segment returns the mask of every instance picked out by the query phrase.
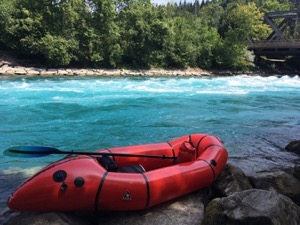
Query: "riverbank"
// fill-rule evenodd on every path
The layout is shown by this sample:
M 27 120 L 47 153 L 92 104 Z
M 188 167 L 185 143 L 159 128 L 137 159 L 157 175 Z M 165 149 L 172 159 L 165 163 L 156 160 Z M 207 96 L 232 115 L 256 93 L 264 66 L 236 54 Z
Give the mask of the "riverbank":
M 157 69 L 141 69 L 137 70 L 131 69 L 106 69 L 84 68 L 52 68 L 23 60 L 16 59 L 10 56 L 2 55 L 4 56 L 0 56 L 0 76 L 40 76 L 44 77 L 59 76 L 83 76 L 122 77 L 159 77 L 163 76 L 168 77 L 177 77 L 206 76 L 217 75 L 221 76 L 224 75 L 226 76 L 242 74 L 258 74 L 266 76 L 277 74 L 295 74 L 294 71 L 284 69 L 278 70 L 278 65 L 277 67 L 264 65 L 263 68 L 259 69 L 255 71 L 243 71 L 217 70 L 206 70 L 199 68 L 177 69 L 172 69 L 168 70 L 156 68 Z
M 208 76 L 212 74 L 212 72 L 204 70 L 197 68 L 182 70 L 174 70 L 152 69 L 148 70 L 144 69 L 137 70 L 125 69 L 106 69 L 84 68 L 51 68 L 41 64 L 37 63 L 33 63 L 32 60 L 28 61 L 25 59 L 19 59 L 14 57 L 7 53 L 3 53 L 0 57 L 0 75 L 11 76 L 62 76 L 126 76 L 137 76 L 135 77 L 144 76 L 152 76 L 156 77 L 157 76 Z
M 18 66 L 12 66 L 5 64 L 0 69 L 0 75 L 6 75 L 10 76 L 13 75 L 20 76 L 18 75 L 31 76 L 81 76 L 131 76 L 137 77 L 142 76 L 148 77 L 167 76 L 209 76 L 213 73 L 203 70 L 199 69 L 175 70 L 164 70 L 160 69 L 142 70 L 115 69 L 85 69 L 55 68 L 57 69 L 49 68 L 28 67 Z
M 106 69 L 84 68 L 80 69 L 76 68 L 58 68 L 38 67 L 26 66 L 14 65 L 7 61 L 0 61 L 0 76 L 23 76 L 30 77 L 39 76 L 43 77 L 66 76 L 77 76 L 84 77 L 89 76 L 93 77 L 97 76 L 102 77 L 191 77 L 214 76 L 229 76 L 245 74 L 250 75 L 270 76 L 279 75 L 297 75 L 296 71 L 288 70 L 274 70 L 267 68 L 259 70 L 253 71 L 241 71 L 219 70 L 205 70 L 200 68 L 178 69 L 167 70 L 163 69 L 148 69 L 150 70 L 142 69 L 138 70 L 124 69 Z

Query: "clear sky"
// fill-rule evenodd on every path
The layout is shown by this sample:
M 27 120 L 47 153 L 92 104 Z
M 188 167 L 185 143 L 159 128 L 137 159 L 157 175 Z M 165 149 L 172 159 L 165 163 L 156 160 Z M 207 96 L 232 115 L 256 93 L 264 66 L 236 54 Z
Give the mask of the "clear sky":
M 179 3 L 180 1 L 180 0 L 151 0 L 152 3 L 157 4 L 166 4 L 168 2 L 174 2 L 175 4 L 175 2 Z M 187 4 L 189 2 L 193 2 L 196 0 L 186 0 Z M 185 0 L 181 0 L 183 3 L 184 1 Z

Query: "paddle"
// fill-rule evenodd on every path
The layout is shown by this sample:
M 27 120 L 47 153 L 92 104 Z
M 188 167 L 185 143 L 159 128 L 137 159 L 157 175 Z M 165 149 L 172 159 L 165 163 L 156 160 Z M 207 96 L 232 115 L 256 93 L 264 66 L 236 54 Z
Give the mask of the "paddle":
M 50 147 L 40 146 L 14 146 L 16 147 L 11 147 L 7 149 L 2 153 L 5 155 L 15 157 L 40 157 L 52 154 L 67 154 L 88 155 L 101 155 L 114 156 L 131 157 L 135 157 L 154 158 L 171 159 L 175 159 L 178 157 L 172 156 L 158 155 L 136 154 L 120 153 L 98 152 L 92 152 L 62 151 L 58 149 Z

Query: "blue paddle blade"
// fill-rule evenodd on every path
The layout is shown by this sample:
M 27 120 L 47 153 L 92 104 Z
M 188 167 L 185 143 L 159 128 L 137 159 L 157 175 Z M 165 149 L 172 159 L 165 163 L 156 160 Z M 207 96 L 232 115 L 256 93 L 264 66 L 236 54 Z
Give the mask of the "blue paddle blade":
M 54 148 L 42 146 L 15 146 L 7 149 L 3 152 L 4 155 L 14 157 L 20 157 L 24 158 L 35 157 L 41 157 L 46 156 L 50 154 L 58 154 L 62 152 Z

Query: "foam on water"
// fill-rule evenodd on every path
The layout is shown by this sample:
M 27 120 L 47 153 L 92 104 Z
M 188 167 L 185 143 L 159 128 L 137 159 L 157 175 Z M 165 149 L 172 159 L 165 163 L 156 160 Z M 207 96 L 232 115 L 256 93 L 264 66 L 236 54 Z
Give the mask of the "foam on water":
M 298 87 L 300 86 L 299 76 L 290 77 L 288 76 L 278 77 L 274 76 L 268 77 L 240 75 L 242 76 L 226 77 L 204 78 L 113 78 L 103 78 L 99 79 L 95 78 L 69 79 L 58 78 L 48 79 L 29 79 L 11 80 L 7 79 L 1 81 L 0 89 L 7 93 L 23 93 L 24 91 L 27 93 L 33 92 L 41 93 L 72 93 L 76 94 L 85 93 L 125 92 L 129 91 L 144 92 L 159 92 L 163 93 L 176 92 L 181 93 L 185 92 L 214 93 L 219 93 L 220 88 L 230 93 L 248 93 L 254 91 L 277 91 L 275 90 L 281 91 L 285 88 L 288 89 Z M 221 93 L 225 93 L 223 90 Z
M 21 173 L 25 175 L 24 176 L 28 177 L 31 176 L 37 172 L 42 168 L 41 166 L 37 166 L 35 167 L 26 168 L 14 167 L 10 167 L 6 169 L 5 169 L 2 171 L 3 175 L 12 175 Z

